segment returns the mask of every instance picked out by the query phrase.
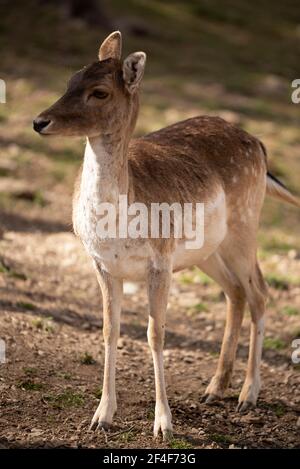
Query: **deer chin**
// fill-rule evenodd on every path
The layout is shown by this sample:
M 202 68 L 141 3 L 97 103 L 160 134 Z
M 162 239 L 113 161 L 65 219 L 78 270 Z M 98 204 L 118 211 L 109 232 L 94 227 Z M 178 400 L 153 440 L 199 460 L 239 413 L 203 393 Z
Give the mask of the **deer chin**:
M 52 126 L 52 121 L 50 124 L 39 132 L 40 135 L 44 137 L 49 137 L 53 136 L 62 137 L 84 137 L 85 133 L 78 131 L 78 132 L 65 128 L 60 128 L 59 126 L 55 126 L 55 122 Z

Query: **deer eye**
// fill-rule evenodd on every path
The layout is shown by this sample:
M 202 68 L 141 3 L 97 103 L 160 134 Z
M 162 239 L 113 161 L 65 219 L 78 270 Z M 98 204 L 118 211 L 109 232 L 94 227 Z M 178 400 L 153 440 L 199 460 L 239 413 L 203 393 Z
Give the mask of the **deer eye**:
M 108 95 L 108 93 L 104 91 L 100 90 L 97 90 L 97 89 L 93 91 L 90 96 L 93 97 L 97 98 L 98 99 L 103 99 L 107 97 Z

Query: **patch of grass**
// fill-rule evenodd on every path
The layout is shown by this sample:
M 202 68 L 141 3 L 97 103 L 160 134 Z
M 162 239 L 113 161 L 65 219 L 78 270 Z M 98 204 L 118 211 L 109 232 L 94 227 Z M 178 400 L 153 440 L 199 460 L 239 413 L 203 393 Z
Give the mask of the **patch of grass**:
M 184 273 L 180 275 L 179 279 L 180 283 L 184 284 L 185 285 L 189 285 L 193 283 L 193 279 L 190 273 Z
M 278 418 L 279 418 L 286 414 L 287 412 L 287 408 L 283 404 L 279 402 L 274 402 L 276 403 L 266 403 L 262 406 L 270 410 L 275 413 Z
M 27 276 L 23 273 L 17 272 L 13 270 L 12 269 L 9 273 L 9 277 L 10 277 L 21 280 L 25 281 L 27 280 Z
M 43 319 L 41 318 L 36 318 L 32 320 L 32 324 L 35 328 L 39 329 L 43 329 Z
M 201 284 L 205 286 L 213 284 L 213 280 L 204 273 L 197 268 L 195 268 L 187 272 L 182 273 L 179 278 L 180 283 L 187 285 L 194 284 Z
M 46 422 L 48 422 L 50 424 L 55 424 L 56 422 L 56 416 L 52 415 L 48 415 L 47 417 L 46 415 Z
M 62 393 L 58 394 L 49 394 L 44 396 L 44 400 L 48 402 L 52 405 L 52 407 L 56 409 L 60 409 L 72 407 L 80 407 L 84 402 L 84 398 L 82 394 L 80 393 L 74 392 L 71 390 L 67 390 Z
M 23 370 L 25 374 L 29 376 L 33 376 L 37 375 L 38 371 L 38 369 L 33 367 L 24 367 Z
M 33 303 L 20 301 L 21 302 L 17 302 L 17 307 L 27 310 L 32 311 L 36 310 L 36 306 Z
M 278 338 L 267 337 L 264 339 L 264 343 L 263 345 L 265 350 L 281 350 L 285 348 L 286 346 L 285 342 Z
M 72 374 L 67 372 L 57 372 L 57 376 L 60 378 L 64 379 L 64 380 L 68 381 L 72 380 Z
M 154 420 L 155 416 L 155 411 L 152 409 L 150 409 L 147 414 L 147 420 L 151 420 L 150 421 Z
M 68 381 L 72 379 L 72 375 L 69 373 L 63 373 L 62 375 L 63 379 L 64 379 Z
M 296 316 L 300 315 L 300 310 L 297 308 L 296 307 L 287 305 L 281 311 L 282 314 L 289 316 Z
M 102 389 L 101 387 L 97 387 L 93 393 L 93 394 L 97 399 L 101 399 L 102 395 Z
M 266 240 L 264 240 L 263 246 L 265 251 L 269 252 L 284 253 L 285 253 L 289 251 L 294 247 L 292 243 L 290 243 L 280 240 L 276 238 L 269 238 Z
M 10 170 L 10 169 L 4 167 L 0 167 L 0 177 L 5 177 L 9 175 L 11 171 Z M 1 119 L 0 121 L 1 123 Z
M 14 195 L 14 198 L 22 200 L 29 202 L 31 202 L 43 208 L 47 205 L 47 202 L 44 196 L 40 190 L 33 191 L 29 190 L 27 191 L 23 191 Z
M 287 412 L 285 407 L 281 404 L 278 404 L 274 406 L 274 411 L 277 417 L 279 417 L 279 418 L 286 414 L 286 412 Z
M 35 204 L 41 207 L 45 207 L 47 204 L 47 202 L 44 196 L 41 191 L 37 190 L 39 191 L 35 191 L 33 201 Z
M 208 308 L 205 303 L 200 302 L 190 308 L 189 309 L 187 314 L 190 316 L 192 316 L 202 312 L 208 312 Z
M 225 434 L 213 433 L 211 435 L 210 433 L 210 438 L 215 442 L 222 445 L 228 445 L 232 443 L 232 439 L 231 436 Z
M 66 177 L 66 173 L 65 169 L 60 167 L 55 167 L 51 172 L 52 175 L 54 179 L 58 182 L 63 182 Z
M 273 273 L 274 274 L 268 274 L 266 275 L 266 279 L 269 285 L 274 288 L 278 290 L 288 290 L 289 288 L 289 281 L 285 278 Z
M 194 283 L 199 283 L 205 286 L 211 285 L 214 283 L 212 279 L 207 275 L 197 268 L 195 268 L 194 271 Z
M 18 383 L 18 387 L 24 390 L 29 391 L 39 391 L 44 388 L 44 384 L 35 382 L 31 379 L 27 379 Z
M 0 273 L 6 274 L 9 273 L 9 268 L 5 265 L 4 261 L 1 261 L 0 259 Z
M 5 274 L 10 277 L 22 280 L 27 280 L 27 278 L 25 274 L 18 272 L 14 270 L 2 259 L 2 261 L 0 258 L 0 273 Z
M 86 365 L 92 365 L 96 363 L 96 362 L 92 355 L 88 352 L 84 352 L 84 353 L 80 358 L 80 363 Z
M 33 319 L 31 323 L 33 324 L 31 325 L 40 330 L 42 330 L 48 332 L 53 333 L 55 329 L 53 322 L 53 320 L 51 317 L 45 318 L 38 317 L 34 319 Z
M 134 439 L 136 435 L 136 431 L 134 431 L 132 430 L 134 429 L 130 430 L 121 434 L 120 437 L 120 438 L 123 442 L 128 443 L 134 440 Z
M 174 438 L 169 442 L 169 447 L 173 449 L 192 449 L 193 447 L 193 445 L 184 439 Z

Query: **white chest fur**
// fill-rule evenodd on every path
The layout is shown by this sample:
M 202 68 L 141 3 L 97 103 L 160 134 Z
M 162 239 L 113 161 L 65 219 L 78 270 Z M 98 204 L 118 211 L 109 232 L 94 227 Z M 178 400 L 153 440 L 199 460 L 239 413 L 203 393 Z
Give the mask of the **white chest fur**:
M 138 279 L 143 278 L 147 270 L 147 263 L 151 253 L 150 245 L 147 240 L 117 239 L 105 239 L 99 232 L 98 225 L 100 217 L 100 207 L 102 203 L 109 203 L 117 207 L 119 195 L 118 184 L 118 177 L 114 163 L 112 160 L 112 155 L 108 154 L 100 141 L 96 142 L 92 146 L 88 140 L 86 147 L 80 189 L 80 193 L 75 213 L 75 217 L 76 229 L 89 255 L 106 270 L 113 275 L 133 279 Z

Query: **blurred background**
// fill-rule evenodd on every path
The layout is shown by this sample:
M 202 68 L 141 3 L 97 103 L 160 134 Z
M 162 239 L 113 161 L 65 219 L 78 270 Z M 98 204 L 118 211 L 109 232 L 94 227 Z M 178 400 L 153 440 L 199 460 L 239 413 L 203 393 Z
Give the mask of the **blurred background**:
M 42 205 L 45 191 L 50 191 L 50 199 L 56 191 L 72 188 L 74 170 L 82 159 L 84 141 L 41 139 L 32 132 L 31 120 L 61 95 L 71 74 L 97 58 L 98 47 L 105 36 L 116 28 L 123 32 L 124 55 L 136 50 L 144 50 L 148 56 L 139 118 L 136 135 L 141 135 L 182 119 L 201 114 L 219 115 L 241 126 L 261 139 L 267 146 L 271 170 L 295 191 L 299 191 L 300 151 L 300 107 L 291 102 L 291 81 L 299 76 L 300 34 L 300 8 L 297 0 L 263 0 L 255 6 L 245 0 L 216 0 L 160 1 L 134 0 L 124 1 L 88 0 L 50 0 L 8 1 L 2 0 L 0 4 L 1 78 L 7 82 L 7 104 L 0 106 L 1 139 L 0 144 L 1 158 L 0 177 L 12 177 L 21 191 L 21 180 L 30 176 L 30 193 L 24 195 Z M 299 213 L 285 206 L 267 201 L 263 217 L 262 246 L 268 250 L 275 248 L 282 250 L 298 247 Z M 0 198 L 1 208 L 19 212 L 13 186 L 1 179 L 4 187 L 9 186 L 9 192 L 2 188 Z
M 35 416 L 31 390 L 50 395 L 47 406 L 58 402 L 61 408 L 84 403 L 77 395 L 76 380 L 84 387 L 84 377 L 90 374 L 93 381 L 89 392 L 95 397 L 95 373 L 86 372 L 86 362 L 98 360 L 99 334 L 84 336 L 102 325 L 98 317 L 100 298 L 92 271 L 79 244 L 71 233 L 71 198 L 74 180 L 84 152 L 84 139 L 41 139 L 32 129 L 33 118 L 60 97 L 70 76 L 77 70 L 96 59 L 100 43 L 113 30 L 120 29 L 123 35 L 123 56 L 137 50 L 147 52 L 147 64 L 142 89 L 140 114 L 136 130 L 138 136 L 186 118 L 201 114 L 218 115 L 242 127 L 262 140 L 267 147 L 270 170 L 300 196 L 300 105 L 291 103 L 292 81 L 300 76 L 300 0 L 262 0 L 258 2 L 243 0 L 111 0 L 40 0 L 16 1 L 0 0 L 0 78 L 6 81 L 7 103 L 0 105 L 0 303 L 3 313 L 2 329 L 6 334 L 18 365 L 7 369 L 7 379 L 14 388 L 15 399 L 27 403 L 28 426 L 38 427 L 47 441 L 51 440 L 39 417 L 48 417 L 48 407 Z M 290 344 L 292 339 L 300 336 L 300 210 L 266 199 L 259 236 L 259 254 L 270 289 L 269 313 L 272 317 L 264 347 L 271 384 L 275 365 L 282 384 L 298 368 L 290 364 Z M 194 334 L 202 338 L 197 349 L 207 358 L 208 371 L 203 380 L 203 389 L 212 373 L 223 332 L 225 304 L 219 288 L 196 269 L 177 274 L 170 301 L 173 323 L 169 346 L 175 348 L 180 343 L 188 342 Z M 144 334 L 147 319 L 137 319 L 134 310 L 146 312 L 146 299 L 136 285 L 128 284 L 126 292 L 124 320 L 125 334 L 137 340 L 133 349 L 146 346 Z M 70 363 L 69 375 L 76 375 L 71 395 L 59 394 L 65 378 L 54 374 L 61 368 L 65 370 Z M 287 446 L 295 420 L 293 415 L 287 420 L 285 436 L 274 434 L 275 446 Z M 205 445 L 228 446 L 231 441 L 213 436 L 212 430 Z M 25 441 L 28 435 L 11 425 L 11 441 Z M 173 382 L 184 390 L 184 375 L 178 366 Z M 7 422 L 14 422 L 14 404 L 7 415 L 5 435 L 10 433 Z M 289 412 L 282 402 L 274 415 L 282 417 Z M 181 316 L 188 314 L 189 326 L 178 326 Z M 52 381 L 47 378 L 53 352 L 54 356 Z M 185 351 L 180 348 L 172 354 L 181 361 Z M 14 342 L 20 333 L 25 343 L 20 347 Z M 262 441 L 265 433 L 262 427 L 260 436 L 247 443 Z M 271 395 L 264 395 L 266 406 L 273 402 Z M 33 362 L 32 371 L 23 362 L 27 355 L 27 362 Z M 288 394 L 283 384 L 282 397 Z M 292 383 L 288 391 L 294 396 Z

